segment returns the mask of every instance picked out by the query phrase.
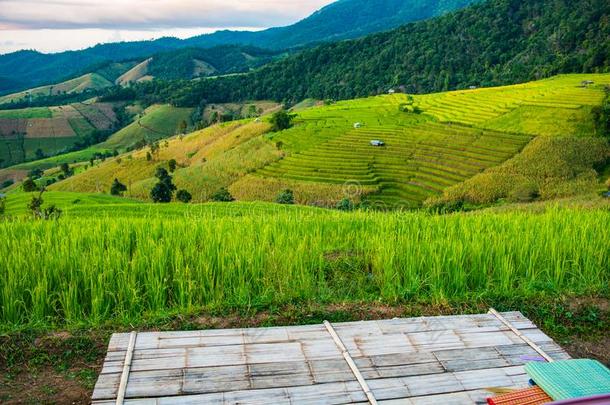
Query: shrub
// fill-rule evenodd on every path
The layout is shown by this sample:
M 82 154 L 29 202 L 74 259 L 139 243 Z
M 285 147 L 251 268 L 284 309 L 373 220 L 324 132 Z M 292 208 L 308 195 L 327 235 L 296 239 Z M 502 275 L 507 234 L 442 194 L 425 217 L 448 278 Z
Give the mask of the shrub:
M 211 200 L 217 202 L 231 202 L 235 200 L 234 198 L 228 190 L 228 189 L 223 187 L 211 196 Z
M 169 159 L 168 166 L 169 170 L 172 174 L 176 169 L 177 167 L 177 163 L 175 159 L 171 159 L 170 161 Z
M 24 192 L 33 192 L 38 190 L 38 187 L 32 178 L 28 178 L 23 182 L 22 187 Z
M 5 213 L 6 205 L 6 201 L 4 197 L 0 197 L 0 215 L 3 215 Z
M 354 209 L 354 205 L 349 199 L 345 198 L 336 204 L 336 209 L 343 211 L 353 211 Z
M 179 190 L 176 195 L 176 199 L 181 202 L 186 204 L 192 201 L 192 195 L 186 190 Z
M 41 169 L 34 169 L 29 172 L 27 176 L 31 179 L 34 180 L 38 179 L 42 177 L 44 173 Z
M 122 196 L 125 191 L 127 191 L 127 187 L 123 184 L 117 179 L 115 178 L 110 190 L 111 195 L 116 196 Z
M 0 185 L 0 189 L 3 189 L 8 187 L 14 184 L 14 180 L 10 179 L 9 179 L 5 181 Z
M 270 121 L 272 125 L 271 132 L 277 132 L 288 129 L 292 127 L 292 123 L 295 115 L 289 114 L 286 110 L 282 110 L 273 114 Z
M 286 189 L 281 192 L 278 195 L 276 199 L 276 203 L 281 204 L 290 205 L 295 204 L 295 200 L 293 191 L 289 189 Z
M 64 178 L 67 178 L 73 175 L 74 173 L 73 169 L 71 168 L 70 167 L 68 163 L 62 163 L 60 166 L 60 170 L 62 171 Z

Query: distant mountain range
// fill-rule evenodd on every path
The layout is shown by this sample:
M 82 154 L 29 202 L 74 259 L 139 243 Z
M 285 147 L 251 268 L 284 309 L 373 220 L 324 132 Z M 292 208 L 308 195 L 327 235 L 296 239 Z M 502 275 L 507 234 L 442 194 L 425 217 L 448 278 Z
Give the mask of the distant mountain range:
M 339 0 L 294 25 L 254 32 L 221 31 L 184 40 L 173 38 L 164 38 L 152 41 L 126 42 L 98 45 L 84 50 L 49 54 L 26 50 L 0 56 L 0 94 L 6 94 L 37 86 L 56 83 L 91 72 L 91 66 L 109 62 L 136 60 L 142 62 L 154 55 L 186 48 L 210 48 L 229 45 L 244 45 L 275 50 L 279 50 L 309 46 L 322 42 L 335 41 L 360 37 L 372 33 L 389 30 L 410 22 L 428 19 L 483 0 Z M 184 71 L 189 69 L 197 59 L 174 54 L 174 62 L 179 59 L 188 63 L 180 77 L 185 78 Z M 212 63 L 212 70 L 216 72 L 232 72 L 225 66 L 216 66 Z M 238 60 L 234 71 L 242 71 L 245 65 Z M 231 53 L 235 48 L 230 47 L 225 51 Z M 253 66 L 261 65 L 257 61 Z M 216 53 L 223 51 L 220 47 Z

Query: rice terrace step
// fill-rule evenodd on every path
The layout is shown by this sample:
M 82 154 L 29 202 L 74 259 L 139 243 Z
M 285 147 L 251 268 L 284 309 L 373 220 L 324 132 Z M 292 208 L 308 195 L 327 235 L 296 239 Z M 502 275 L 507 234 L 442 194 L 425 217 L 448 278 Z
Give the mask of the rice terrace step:
M 334 404 L 359 403 L 408 404 L 456 404 L 483 403 L 497 392 L 528 387 L 529 378 L 523 367 L 530 361 L 563 360 L 571 358 L 564 350 L 519 312 L 498 313 L 490 309 L 488 314 L 412 318 L 286 327 L 173 332 L 121 333 L 112 336 L 103 368 L 92 397 L 94 405 L 127 404 L 139 405 L 158 404 Z

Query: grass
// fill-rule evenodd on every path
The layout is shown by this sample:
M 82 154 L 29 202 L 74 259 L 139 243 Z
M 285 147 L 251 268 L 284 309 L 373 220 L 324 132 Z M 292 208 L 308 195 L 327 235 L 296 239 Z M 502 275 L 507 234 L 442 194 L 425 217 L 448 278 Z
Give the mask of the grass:
M 111 149 L 125 149 L 132 146 L 139 141 L 154 141 L 174 136 L 178 131 L 179 126 L 182 121 L 188 122 L 193 109 L 185 108 L 178 108 L 167 105 L 156 105 L 148 108 L 140 119 L 136 119 L 133 123 L 114 134 L 105 142 L 99 145 L 101 147 Z
M 101 194 L 72 193 L 46 192 L 42 195 L 46 206 L 55 205 L 69 215 L 76 212 L 81 212 L 85 215 L 88 210 L 95 209 L 103 209 L 105 205 L 110 205 L 114 206 L 119 205 L 131 207 L 140 203 L 138 201 Z M 27 206 L 33 197 L 38 195 L 38 193 L 28 193 L 17 191 L 9 194 L 6 203 L 6 214 L 12 217 L 17 216 L 17 217 L 30 215 Z
M 179 205 L 159 206 L 128 204 L 109 207 L 106 218 L 92 206 L 56 222 L 34 222 L 21 219 L 0 223 L 0 251 L 12 253 L 0 257 L 0 321 L 6 328 L 40 324 L 65 325 L 98 325 L 106 321 L 135 322 L 146 315 L 173 312 L 189 313 L 204 308 L 238 308 L 279 306 L 304 301 L 327 303 L 350 301 L 376 301 L 391 302 L 426 299 L 436 302 L 477 297 L 526 297 L 541 293 L 597 293 L 608 287 L 610 259 L 605 249 L 610 243 L 606 225 L 610 219 L 610 212 L 601 210 L 587 211 L 552 209 L 542 214 L 521 213 L 432 216 L 421 213 L 341 213 L 308 208 L 285 208 L 269 204 L 192 206 Z M 231 207 L 227 215 L 216 207 Z M 132 215 L 138 208 L 149 212 Z
M 21 109 L 11 110 L 0 110 L 0 119 L 20 119 L 43 118 L 51 118 L 52 114 L 51 110 L 47 107 L 36 107 L 34 108 Z

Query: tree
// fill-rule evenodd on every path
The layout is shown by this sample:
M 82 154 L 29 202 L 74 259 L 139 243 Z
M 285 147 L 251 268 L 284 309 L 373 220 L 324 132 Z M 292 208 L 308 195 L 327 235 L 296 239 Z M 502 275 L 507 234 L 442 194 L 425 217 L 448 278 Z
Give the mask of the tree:
M 176 169 L 177 167 L 177 163 L 175 159 L 171 159 L 170 161 L 169 159 L 168 166 L 169 170 L 172 174 Z
M 179 132 L 182 134 L 186 134 L 187 132 L 188 125 L 186 121 L 184 120 L 180 122 L 179 128 Z
M 234 198 L 228 190 L 227 188 L 223 187 L 211 196 L 211 200 L 217 202 L 231 202 L 235 200 Z
M 127 187 L 123 184 L 117 179 L 115 178 L 110 190 L 111 195 L 116 196 L 122 196 L 125 191 L 127 191 Z
M 152 160 L 152 158 L 157 156 L 160 150 L 160 146 L 158 142 L 150 142 L 149 145 L 150 151 L 151 152 L 147 153 L 147 159 L 148 161 Z
M 157 169 L 155 177 L 159 180 L 157 184 L 152 189 L 150 194 L 153 202 L 158 203 L 170 203 L 173 197 L 173 193 L 176 189 L 176 186 L 172 183 L 172 178 L 169 174 L 165 168 L 159 167 Z
M 292 190 L 288 189 L 284 189 L 280 194 L 279 193 L 276 199 L 276 203 L 281 204 L 290 205 L 295 204 L 294 194 Z
M 62 163 L 60 166 L 60 170 L 61 170 L 64 176 L 64 178 L 67 178 L 73 175 L 74 173 L 73 169 L 71 169 L 68 163 Z
M 33 180 L 34 180 L 38 179 L 42 177 L 44 173 L 42 170 L 37 168 L 32 170 L 28 173 L 28 177 Z
M 35 156 L 37 160 L 44 159 L 45 157 L 44 153 L 40 148 L 35 151 Z
M 38 187 L 32 178 L 27 178 L 23 183 L 22 187 L 24 192 L 33 192 L 38 190 Z
M 186 190 L 179 190 L 176 195 L 176 199 L 179 201 L 184 203 L 187 204 L 192 201 L 192 195 Z
M 42 212 L 41 208 L 43 203 L 42 195 L 44 191 L 43 189 L 38 196 L 34 195 L 28 205 L 28 208 L 32 213 L 35 218 L 39 218 L 42 216 Z
M 46 190 L 43 188 L 38 196 L 33 196 L 28 206 L 33 215 L 34 219 L 41 219 L 45 220 L 60 219 L 62 212 L 62 210 L 53 205 L 43 209 L 42 206 L 44 202 L 42 196 Z
M 291 128 L 292 126 L 292 122 L 295 116 L 294 114 L 289 114 L 286 110 L 282 110 L 273 114 L 270 121 L 272 125 L 271 131 L 276 132 Z

